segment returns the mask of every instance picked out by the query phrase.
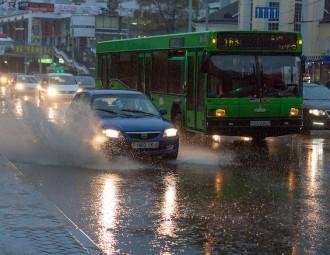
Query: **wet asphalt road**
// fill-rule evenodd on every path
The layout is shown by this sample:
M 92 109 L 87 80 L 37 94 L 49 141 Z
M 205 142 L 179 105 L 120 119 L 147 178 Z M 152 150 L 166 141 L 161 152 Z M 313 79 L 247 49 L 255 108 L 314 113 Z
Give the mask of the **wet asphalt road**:
M 108 254 L 330 254 L 330 238 L 328 234 L 330 230 L 330 173 L 330 133 L 324 132 L 313 133 L 311 137 L 293 136 L 267 139 L 266 143 L 257 145 L 239 138 L 224 138 L 217 144 L 198 137 L 193 138 L 183 144 L 177 161 L 169 162 L 139 161 L 123 158 L 105 162 L 96 161 L 87 163 L 84 159 L 75 158 L 73 165 L 69 158 L 62 162 L 56 157 L 50 157 L 59 152 L 54 152 L 51 143 L 40 147 L 34 138 L 36 132 L 26 132 L 19 138 L 20 142 L 26 138 L 28 145 L 20 144 L 21 150 L 0 146 L 0 150 L 8 156 L 24 174 L 27 180 L 60 208 Z M 1 113 L 15 115 L 15 119 L 31 119 L 31 111 L 25 112 L 24 98 L 2 100 Z M 44 117 L 46 122 L 55 125 L 63 115 L 63 105 L 42 106 L 46 115 L 33 115 L 33 123 Z M 9 141 L 16 142 L 16 137 L 9 138 L 15 133 L 11 128 L 7 135 Z M 0 117 L 0 132 L 7 132 L 4 122 Z M 43 129 L 37 132 L 44 132 L 45 124 Z

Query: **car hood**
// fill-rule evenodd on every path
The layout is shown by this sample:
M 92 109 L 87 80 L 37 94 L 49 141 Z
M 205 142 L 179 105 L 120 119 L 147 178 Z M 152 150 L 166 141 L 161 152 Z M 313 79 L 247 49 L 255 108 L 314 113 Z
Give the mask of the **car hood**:
M 100 120 L 100 124 L 102 128 L 110 128 L 118 130 L 124 132 L 140 132 L 163 131 L 164 129 L 173 127 L 173 125 L 169 122 L 165 120 L 160 117 L 138 117 L 134 118 L 120 117 L 114 117 L 112 118 L 101 118 Z
M 37 83 L 21 83 L 24 88 L 35 88 L 39 85 Z
M 311 100 L 305 99 L 304 102 L 304 108 L 311 109 L 330 110 L 330 100 Z
M 79 87 L 78 84 L 74 84 L 70 85 L 49 85 L 49 87 L 52 87 L 59 91 L 77 91 Z

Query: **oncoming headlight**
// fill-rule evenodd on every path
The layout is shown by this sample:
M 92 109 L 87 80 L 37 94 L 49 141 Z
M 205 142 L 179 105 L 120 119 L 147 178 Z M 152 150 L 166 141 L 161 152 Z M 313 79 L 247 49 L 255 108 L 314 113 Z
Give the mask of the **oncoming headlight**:
M 177 136 L 177 129 L 173 128 L 167 128 L 169 129 L 165 129 L 164 132 L 164 137 L 173 137 Z
M 23 90 L 24 89 L 23 84 L 19 83 L 17 83 L 15 87 L 17 91 L 18 90 Z
M 310 109 L 309 112 L 309 114 L 316 116 L 324 116 L 325 115 L 325 111 L 317 109 Z
M 101 131 L 103 132 L 102 133 L 107 137 L 112 138 L 116 138 L 116 139 L 121 137 L 121 132 L 117 130 L 111 129 L 105 129 Z
M 51 96 L 56 96 L 57 94 L 57 90 L 55 88 L 51 87 L 49 87 L 47 91 L 48 95 Z
M 1 83 L 3 84 L 7 83 L 8 80 L 6 76 L 2 76 L 0 80 Z

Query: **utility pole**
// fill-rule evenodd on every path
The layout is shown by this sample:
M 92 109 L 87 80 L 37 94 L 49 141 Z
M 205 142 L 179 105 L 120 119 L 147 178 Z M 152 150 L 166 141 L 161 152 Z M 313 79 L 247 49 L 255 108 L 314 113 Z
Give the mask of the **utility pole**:
M 187 0 L 189 1 L 188 14 L 188 32 L 191 32 L 192 30 L 192 0 Z
M 206 0 L 206 19 L 205 30 L 208 31 L 209 29 L 209 5 L 208 0 Z

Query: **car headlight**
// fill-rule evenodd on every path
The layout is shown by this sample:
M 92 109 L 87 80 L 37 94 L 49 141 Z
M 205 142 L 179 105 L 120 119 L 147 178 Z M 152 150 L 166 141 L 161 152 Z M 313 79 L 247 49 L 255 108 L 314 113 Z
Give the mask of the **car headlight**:
M 117 130 L 111 129 L 105 129 L 103 130 L 102 131 L 102 132 L 105 136 L 110 138 L 114 138 L 116 139 L 121 137 L 121 132 Z
M 49 87 L 47 91 L 48 95 L 51 96 L 56 96 L 57 94 L 57 90 L 55 88 L 51 87 Z
M 83 89 L 82 88 L 78 88 L 76 92 L 79 93 L 83 91 Z
M 7 83 L 8 79 L 6 78 L 8 77 L 2 76 L 0 80 L 1 83 L 3 84 Z
M 309 114 L 316 116 L 324 116 L 325 115 L 325 111 L 324 110 L 314 109 L 310 109 L 309 112 Z
M 164 135 L 162 136 L 167 137 L 173 137 L 177 136 L 177 131 L 178 133 L 177 129 L 173 128 L 169 128 L 164 130 Z
M 23 84 L 19 83 L 17 83 L 15 87 L 17 91 L 18 90 L 23 90 L 24 88 Z

